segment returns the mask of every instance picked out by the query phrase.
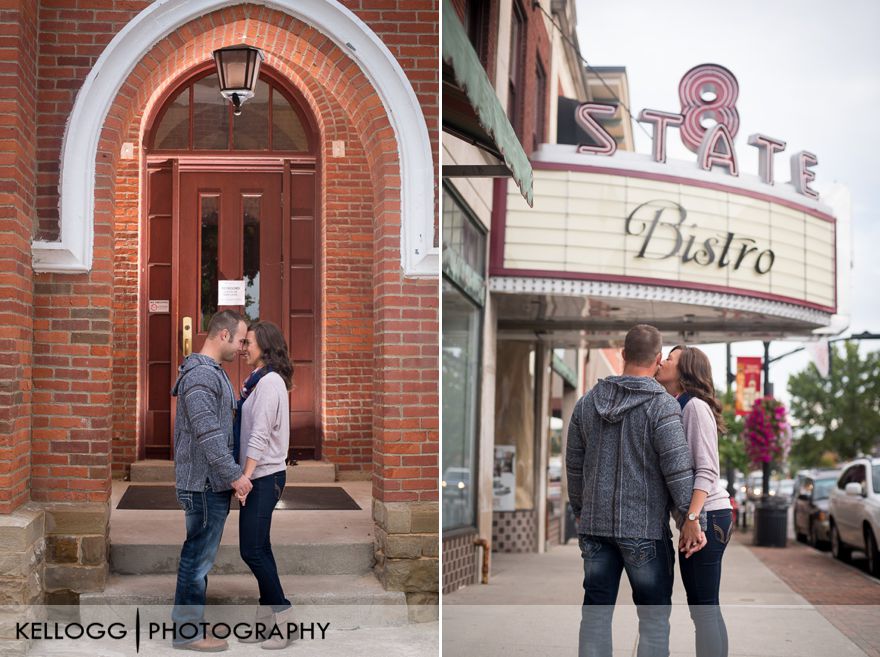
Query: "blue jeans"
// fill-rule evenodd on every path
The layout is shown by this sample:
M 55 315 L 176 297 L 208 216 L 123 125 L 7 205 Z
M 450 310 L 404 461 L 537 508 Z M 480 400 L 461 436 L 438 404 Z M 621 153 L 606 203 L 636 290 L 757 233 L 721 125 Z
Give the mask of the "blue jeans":
M 179 628 L 184 623 L 200 623 L 204 621 L 204 612 L 208 579 L 207 575 L 213 566 L 220 543 L 226 519 L 229 512 L 232 491 L 213 492 L 206 483 L 206 491 L 193 491 L 177 490 L 177 498 L 181 508 L 185 511 L 186 539 L 181 550 L 172 620 L 178 630 L 173 640 L 174 645 L 182 645 L 202 638 L 202 632 L 191 638 L 192 631 L 188 627 L 184 633 L 190 638 L 182 638 Z
M 632 590 L 633 601 L 636 605 L 639 622 L 638 657 L 666 657 L 669 653 L 669 621 L 674 573 L 674 549 L 670 538 L 659 540 L 614 538 L 580 535 L 579 543 L 584 563 L 584 597 L 579 638 L 579 657 L 612 657 L 612 618 L 622 571 L 626 571 Z
M 280 581 L 271 547 L 270 536 L 272 513 L 282 494 L 286 481 L 286 471 L 281 471 L 252 480 L 253 488 L 247 497 L 245 506 L 240 509 L 239 518 L 240 555 L 256 577 L 260 594 L 259 605 L 270 605 L 276 613 L 291 607 L 291 603 L 286 599 Z
M 732 534 L 732 511 L 728 509 L 707 512 L 707 546 L 687 559 L 679 552 L 679 560 L 682 580 L 686 590 L 690 614 L 695 626 L 695 648 L 697 657 L 728 657 L 728 635 L 720 607 L 719 594 L 723 554 Z

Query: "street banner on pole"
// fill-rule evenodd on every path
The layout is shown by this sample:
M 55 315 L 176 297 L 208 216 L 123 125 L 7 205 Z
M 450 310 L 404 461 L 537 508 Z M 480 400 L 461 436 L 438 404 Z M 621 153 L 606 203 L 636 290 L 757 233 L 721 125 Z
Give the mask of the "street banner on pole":
M 829 373 L 829 367 L 830 363 L 829 354 L 829 343 L 826 338 L 817 342 L 810 342 L 805 345 L 806 350 L 810 355 L 821 377 L 826 378 Z
M 745 415 L 750 412 L 755 401 L 761 396 L 762 357 L 737 357 L 737 363 L 735 409 L 737 415 Z

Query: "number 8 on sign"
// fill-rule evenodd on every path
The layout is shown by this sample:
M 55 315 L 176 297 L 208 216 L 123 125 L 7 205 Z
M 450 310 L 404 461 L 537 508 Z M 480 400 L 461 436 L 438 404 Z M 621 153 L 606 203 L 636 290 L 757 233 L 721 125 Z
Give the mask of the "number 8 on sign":
M 737 135 L 739 124 L 739 116 L 735 104 L 738 98 L 738 84 L 734 75 L 727 69 L 719 65 L 705 64 L 690 69 L 682 78 L 679 85 L 679 94 L 683 119 L 680 132 L 684 145 L 693 152 L 698 152 L 705 133 L 712 125 L 704 126 L 702 122 L 707 118 L 726 127 L 732 139 Z

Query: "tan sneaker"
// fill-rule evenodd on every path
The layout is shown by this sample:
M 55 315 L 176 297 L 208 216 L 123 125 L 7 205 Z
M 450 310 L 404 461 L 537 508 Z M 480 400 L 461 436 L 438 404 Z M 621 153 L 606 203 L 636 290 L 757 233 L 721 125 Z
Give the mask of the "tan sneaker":
M 293 616 L 294 612 L 293 607 L 289 608 L 281 612 L 274 614 L 274 623 L 282 631 L 282 636 L 274 636 L 265 641 L 261 644 L 261 648 L 269 650 L 277 650 L 285 648 L 299 637 L 299 630 L 289 639 L 285 636 L 288 623 L 293 623 Z
M 239 643 L 259 643 L 265 641 L 272 629 L 274 617 L 270 606 L 261 606 L 257 607 L 255 618 L 252 628 L 252 634 L 247 638 L 238 638 Z M 261 636 L 257 636 L 257 623 L 263 623 Z
M 200 652 L 220 652 L 228 649 L 228 645 L 227 641 L 215 638 L 210 636 L 190 643 L 179 645 L 174 645 L 173 648 L 181 650 L 188 650 Z

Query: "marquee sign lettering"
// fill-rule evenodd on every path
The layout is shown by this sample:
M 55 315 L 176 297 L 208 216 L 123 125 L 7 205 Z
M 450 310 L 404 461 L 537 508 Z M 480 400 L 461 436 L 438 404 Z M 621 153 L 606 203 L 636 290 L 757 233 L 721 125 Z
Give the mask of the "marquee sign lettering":
M 668 127 L 678 127 L 682 141 L 686 147 L 697 155 L 698 166 L 706 171 L 721 166 L 731 176 L 739 176 L 739 167 L 733 143 L 739 129 L 739 116 L 736 106 L 739 91 L 736 77 L 727 69 L 717 64 L 703 64 L 693 68 L 684 75 L 679 84 L 680 113 L 673 113 L 652 109 L 642 109 L 638 116 L 639 121 L 653 125 L 652 157 L 655 162 L 666 163 L 666 136 Z M 578 106 L 575 117 L 576 122 L 594 141 L 595 145 L 580 144 L 576 152 L 612 156 L 617 150 L 616 142 L 594 117 L 611 116 L 618 110 L 616 105 L 600 103 L 585 103 Z M 786 142 L 760 133 L 748 136 L 748 144 L 759 150 L 759 177 L 763 183 L 774 186 L 774 155 L 785 150 Z M 807 151 L 799 151 L 790 157 L 791 182 L 798 193 L 815 200 L 820 196 L 810 185 L 816 174 L 810 169 L 819 162 L 815 155 Z
M 745 264 L 752 267 L 757 274 L 767 274 L 775 263 L 775 253 L 770 249 L 759 250 L 754 239 L 739 236 L 729 231 L 724 235 L 709 237 L 695 247 L 696 236 L 692 234 L 686 236 L 683 231 L 687 228 L 684 223 L 688 213 L 683 206 L 675 202 L 658 200 L 641 203 L 626 217 L 625 232 L 629 235 L 644 235 L 644 240 L 636 258 L 665 259 L 680 256 L 683 264 L 693 262 L 698 265 L 709 266 L 716 264 L 718 268 L 732 267 L 735 271 Z M 659 255 L 650 251 L 651 241 L 658 229 L 671 235 L 674 241 L 671 249 Z M 665 213 L 672 215 L 670 220 L 662 221 Z M 698 228 L 694 224 L 689 228 Z

